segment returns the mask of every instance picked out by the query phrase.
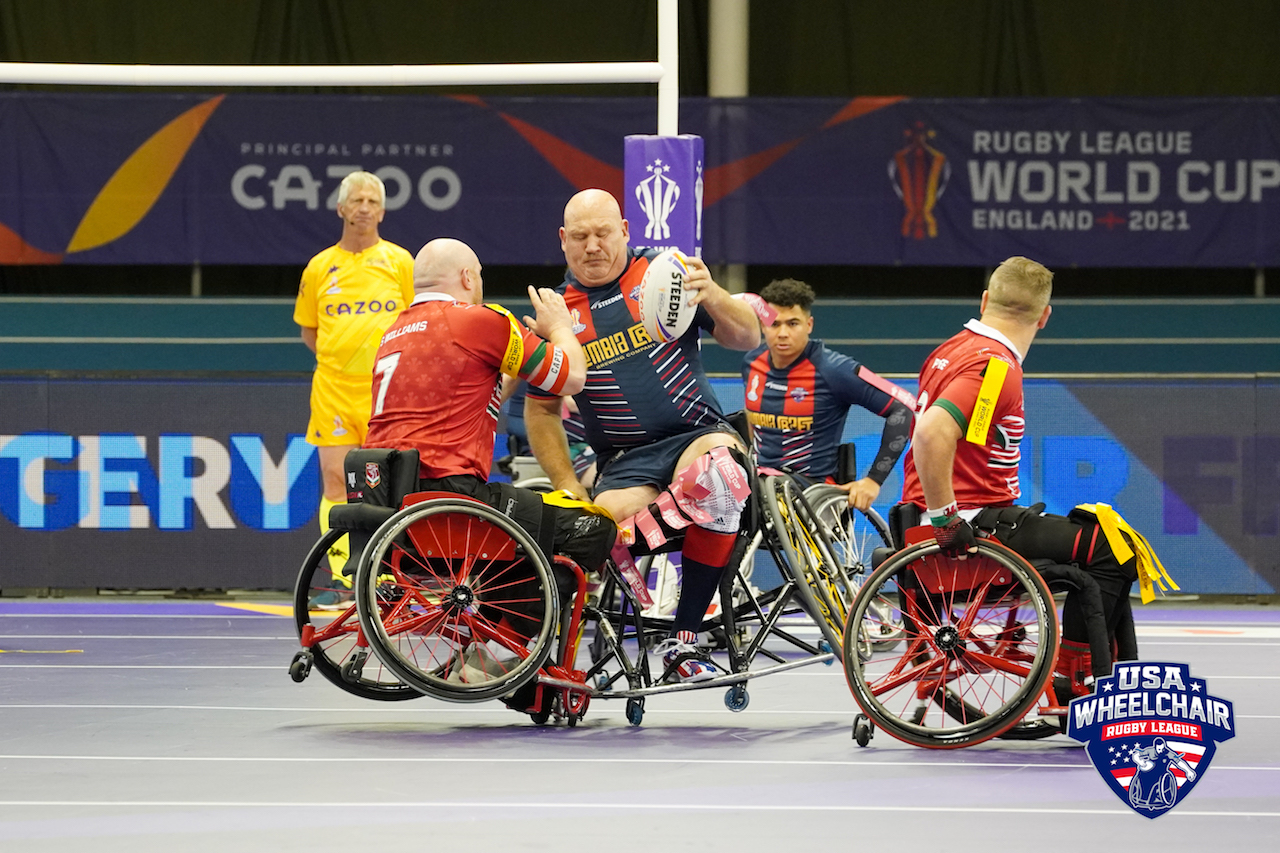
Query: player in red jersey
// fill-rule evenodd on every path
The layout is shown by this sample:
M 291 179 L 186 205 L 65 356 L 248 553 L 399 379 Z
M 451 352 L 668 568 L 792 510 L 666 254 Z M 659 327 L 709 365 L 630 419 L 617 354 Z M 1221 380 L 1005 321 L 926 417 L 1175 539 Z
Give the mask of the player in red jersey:
M 1021 364 L 1038 331 L 1044 327 L 1051 314 L 1052 273 L 1037 262 L 1014 256 L 995 269 L 981 300 L 981 320 L 975 320 L 929 355 L 920 371 L 916 430 L 906 459 L 903 500 L 926 512 L 942 550 L 963 560 L 977 550 L 975 536 L 992 536 L 1029 560 L 1045 560 L 1084 571 L 1083 585 L 1097 585 L 1101 605 L 1088 594 L 1072 592 L 1064 605 L 1062 654 L 1082 659 L 1089 650 L 1093 676 L 1111 673 L 1113 640 L 1117 660 L 1138 659 L 1128 593 L 1141 568 L 1145 601 L 1159 563 L 1142 538 L 1107 505 L 1074 509 L 1068 517 L 1042 513 L 1043 504 L 1025 508 L 1014 504 L 1022 496 L 1017 472 L 1025 427 Z
M 507 483 L 488 483 L 504 376 L 527 380 L 532 386 L 551 393 L 572 393 L 582 388 L 586 371 L 585 354 L 571 331 L 572 321 L 562 296 L 549 289 L 528 289 L 536 317 L 524 317 L 524 326 L 501 306 L 484 305 L 480 262 L 469 246 L 457 240 L 444 238 L 431 241 L 417 255 L 414 265 L 415 299 L 383 336 L 375 359 L 372 412 L 365 447 L 418 450 L 421 464 L 419 489 L 456 492 L 477 498 L 512 518 L 540 542 L 549 541 L 554 551 L 568 555 L 589 571 L 598 570 L 614 543 L 617 528 L 605 514 L 588 510 L 579 502 L 544 503 L 542 495 Z M 540 527 L 553 524 L 551 536 Z

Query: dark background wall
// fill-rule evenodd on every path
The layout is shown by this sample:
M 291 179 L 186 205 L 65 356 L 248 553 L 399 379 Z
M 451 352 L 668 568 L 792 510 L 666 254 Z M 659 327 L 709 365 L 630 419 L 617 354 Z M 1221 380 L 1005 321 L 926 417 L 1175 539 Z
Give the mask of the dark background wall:
M 1258 0 L 755 0 L 750 3 L 750 95 L 791 97 L 877 95 L 994 97 L 1273 96 L 1280 93 L 1280 2 Z M 658 16 L 654 0 L 532 2 L 515 0 L 464 3 L 451 0 L 137 0 L 0 0 L 0 60 L 181 64 L 367 64 L 654 60 Z M 982 268 L 751 267 L 747 283 L 754 290 L 781 274 L 804 277 L 825 296 L 977 296 L 984 283 Z M 180 295 L 190 291 L 191 270 L 185 267 L 0 267 L 0 294 Z M 1254 270 L 1058 269 L 1056 296 L 1248 296 L 1254 293 Z M 708 0 L 681 0 L 680 7 L 680 88 L 684 95 L 708 95 Z M 201 270 L 204 294 L 291 296 L 301 269 L 294 267 L 207 267 Z M 487 94 L 603 94 L 653 97 L 652 85 L 605 85 L 588 87 L 483 87 Z M 490 290 L 497 295 L 522 292 L 524 284 L 558 278 L 558 269 L 536 267 L 487 268 Z M 1280 271 L 1274 271 L 1271 292 L 1280 287 Z

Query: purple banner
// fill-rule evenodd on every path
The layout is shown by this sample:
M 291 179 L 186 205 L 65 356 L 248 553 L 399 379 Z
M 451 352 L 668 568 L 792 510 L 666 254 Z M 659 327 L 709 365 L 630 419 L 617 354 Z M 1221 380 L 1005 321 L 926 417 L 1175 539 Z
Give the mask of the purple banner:
M 985 266 L 1013 254 L 1026 254 L 1053 266 L 1280 266 L 1280 99 L 935 100 L 857 99 L 688 99 L 681 106 L 680 127 L 705 140 L 702 245 L 708 262 Z M 338 182 L 351 169 L 375 170 L 389 187 L 383 235 L 413 251 L 434 236 L 454 236 L 473 244 L 485 264 L 561 262 L 557 233 L 565 200 L 578 189 L 603 186 L 628 204 L 635 189 L 623 190 L 623 137 L 656 127 L 653 99 L 384 97 L 260 95 L 54 94 L 0 93 L 0 263 L 302 263 L 341 233 L 333 206 Z M 691 214 L 695 195 L 683 187 L 675 212 Z
M 624 211 L 630 225 L 630 245 L 639 248 L 677 248 L 689 255 L 702 257 L 702 222 L 704 187 L 704 139 L 696 136 L 654 136 L 630 135 L 625 138 Z

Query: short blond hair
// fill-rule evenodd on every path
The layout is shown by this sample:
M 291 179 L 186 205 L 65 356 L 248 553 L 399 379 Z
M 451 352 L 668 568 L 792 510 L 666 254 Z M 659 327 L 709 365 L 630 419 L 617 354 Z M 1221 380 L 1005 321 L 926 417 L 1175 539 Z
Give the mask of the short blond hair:
M 1022 323 L 1033 323 L 1039 320 L 1051 298 L 1053 273 L 1041 264 L 1022 256 L 1015 256 L 1005 260 L 993 272 L 987 285 L 988 299 L 987 310 Z
M 353 171 L 344 177 L 340 185 L 336 201 L 338 206 L 345 204 L 350 192 L 358 187 L 367 187 L 372 188 L 378 193 L 380 206 L 385 208 L 386 196 L 385 183 L 376 175 L 366 171 Z

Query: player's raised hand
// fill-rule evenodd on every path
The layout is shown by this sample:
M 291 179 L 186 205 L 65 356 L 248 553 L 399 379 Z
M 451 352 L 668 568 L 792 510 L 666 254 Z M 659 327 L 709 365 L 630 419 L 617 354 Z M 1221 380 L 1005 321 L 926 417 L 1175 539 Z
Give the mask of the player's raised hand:
M 572 329 L 572 319 L 563 296 L 550 288 L 536 288 L 531 285 L 527 289 L 535 317 L 526 315 L 523 319 L 525 325 L 532 331 L 545 339 L 549 339 L 553 331 L 560 329 Z

